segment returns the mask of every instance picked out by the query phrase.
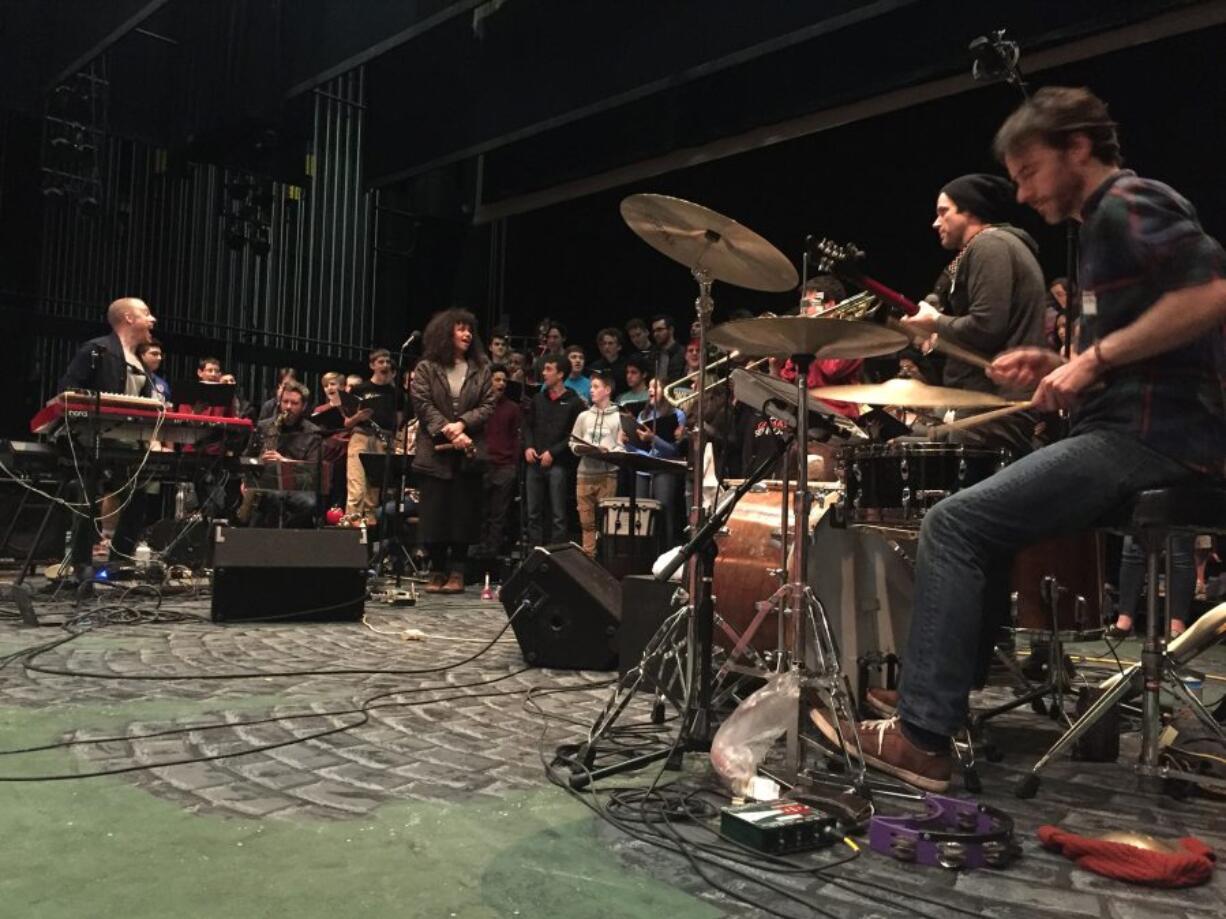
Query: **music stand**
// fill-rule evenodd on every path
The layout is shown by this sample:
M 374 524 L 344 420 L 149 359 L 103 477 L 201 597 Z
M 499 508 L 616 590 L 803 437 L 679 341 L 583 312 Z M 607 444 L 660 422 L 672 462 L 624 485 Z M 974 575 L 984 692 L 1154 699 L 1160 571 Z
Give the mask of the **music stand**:
M 361 453 L 359 457 L 368 482 L 378 475 L 381 482 L 379 516 L 379 548 L 372 557 L 370 568 L 377 572 L 382 564 L 394 550 L 393 567 L 397 588 L 404 573 L 404 561 L 408 562 L 412 577 L 417 577 L 420 573 L 412 557 L 410 549 L 403 542 L 401 528 L 392 524 L 391 516 L 402 517 L 404 510 L 404 493 L 413 477 L 412 468 L 414 456 L 410 454 L 388 453 Z M 394 479 L 398 484 L 393 515 L 386 514 L 387 483 Z
M 619 450 L 613 451 L 600 448 L 576 438 L 572 438 L 571 449 L 576 456 L 594 458 L 620 469 L 624 469 L 636 475 L 640 472 L 662 472 L 680 474 L 685 474 L 689 468 L 689 463 L 681 460 L 666 459 L 636 452 Z M 640 562 L 641 549 L 637 538 L 639 527 L 637 512 L 637 477 L 633 483 L 636 487 L 630 489 L 629 501 L 630 533 L 630 565 L 636 565 Z

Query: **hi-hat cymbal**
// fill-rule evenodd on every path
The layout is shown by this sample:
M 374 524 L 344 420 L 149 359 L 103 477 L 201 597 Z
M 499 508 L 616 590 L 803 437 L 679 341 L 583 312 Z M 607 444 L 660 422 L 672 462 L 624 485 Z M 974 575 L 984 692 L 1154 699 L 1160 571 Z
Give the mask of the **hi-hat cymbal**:
M 801 316 L 777 316 L 736 320 L 716 326 L 708 333 L 707 342 L 728 351 L 737 351 L 748 357 L 789 357 L 800 354 L 815 355 L 819 358 L 859 358 L 892 354 L 904 348 L 909 340 L 904 334 L 876 324 L 855 320 Z
M 655 194 L 635 194 L 621 201 L 620 212 L 629 228 L 655 249 L 691 269 L 702 268 L 714 279 L 745 288 L 766 291 L 788 291 L 798 286 L 799 278 L 796 269 L 781 252 L 765 239 L 735 221 L 705 207 L 677 198 Z
M 880 384 L 858 384 L 821 387 L 810 391 L 815 398 L 883 406 L 900 406 L 914 408 L 937 408 L 941 407 L 962 408 L 1006 406 L 1014 404 L 1008 400 L 993 394 L 974 391 L 932 386 L 913 379 L 895 378 Z M 817 320 L 823 322 L 831 320 Z
M 768 403 L 788 409 L 794 414 L 797 407 L 797 389 L 795 385 L 762 373 L 735 368 L 729 376 L 738 401 L 763 414 L 771 414 Z M 810 395 L 806 400 L 811 414 L 811 429 L 815 436 L 837 437 L 846 442 L 868 441 L 869 437 L 859 426 Z

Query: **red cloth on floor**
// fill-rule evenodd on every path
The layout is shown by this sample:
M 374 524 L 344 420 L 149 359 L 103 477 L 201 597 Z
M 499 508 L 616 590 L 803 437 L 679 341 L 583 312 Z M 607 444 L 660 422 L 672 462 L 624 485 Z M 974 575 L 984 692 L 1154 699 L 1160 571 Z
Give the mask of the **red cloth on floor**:
M 1075 835 L 1052 825 L 1038 827 L 1037 834 L 1044 847 L 1058 851 L 1084 869 L 1112 878 L 1159 887 L 1188 887 L 1205 883 L 1211 878 L 1216 856 L 1212 849 L 1194 837 L 1183 837 L 1178 842 L 1184 851 L 1177 853 L 1157 852 L 1122 843 Z

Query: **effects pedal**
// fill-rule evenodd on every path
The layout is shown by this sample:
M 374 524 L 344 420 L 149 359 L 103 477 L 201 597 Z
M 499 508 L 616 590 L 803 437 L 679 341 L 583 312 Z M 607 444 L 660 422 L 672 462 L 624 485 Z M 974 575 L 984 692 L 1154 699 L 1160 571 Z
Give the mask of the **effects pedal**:
M 805 804 L 787 798 L 725 807 L 721 811 L 720 833 L 727 838 L 757 851 L 776 855 L 807 851 L 829 844 L 839 837 L 837 818 Z

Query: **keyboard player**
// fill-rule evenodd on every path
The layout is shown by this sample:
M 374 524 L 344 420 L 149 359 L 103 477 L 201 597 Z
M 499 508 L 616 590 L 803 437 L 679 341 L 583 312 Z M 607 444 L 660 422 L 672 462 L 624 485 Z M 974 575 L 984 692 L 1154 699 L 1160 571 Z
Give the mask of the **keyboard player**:
M 127 296 L 111 303 L 106 313 L 111 333 L 91 340 L 78 349 L 60 382 L 59 391 L 84 390 L 133 396 L 153 397 L 152 384 L 136 352 L 139 345 L 150 342 L 156 320 L 145 301 Z M 110 544 L 110 561 L 119 565 L 133 556 L 145 512 L 144 491 L 127 489 L 117 495 L 121 507 Z M 100 536 L 99 521 L 92 516 L 96 512 L 91 509 L 90 517 L 77 517 L 72 541 L 71 562 L 74 575 L 78 581 L 92 577 L 91 549 Z

